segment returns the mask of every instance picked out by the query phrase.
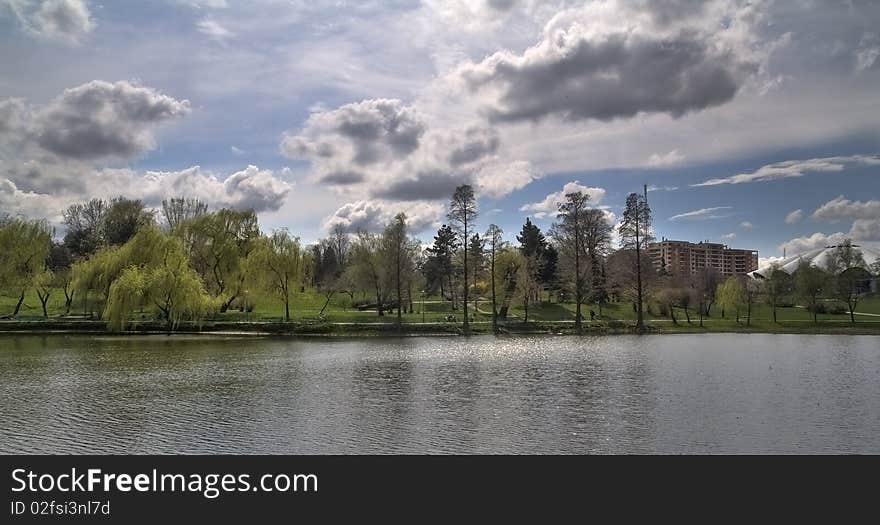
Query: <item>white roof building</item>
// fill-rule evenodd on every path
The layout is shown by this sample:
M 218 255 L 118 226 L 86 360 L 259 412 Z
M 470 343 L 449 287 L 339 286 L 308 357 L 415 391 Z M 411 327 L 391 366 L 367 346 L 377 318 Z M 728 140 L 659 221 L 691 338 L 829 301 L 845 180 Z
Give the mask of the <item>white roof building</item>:
M 825 269 L 827 269 L 831 256 L 837 246 L 826 246 L 785 258 L 783 261 L 777 263 L 780 269 L 789 274 L 793 274 L 801 263 L 801 261 L 806 261 L 815 266 Z M 857 249 L 861 252 L 866 264 L 871 265 L 880 260 L 880 251 L 853 243 L 853 247 Z M 749 276 L 755 278 L 766 278 L 771 266 L 769 264 L 761 267 L 757 270 L 749 273 Z

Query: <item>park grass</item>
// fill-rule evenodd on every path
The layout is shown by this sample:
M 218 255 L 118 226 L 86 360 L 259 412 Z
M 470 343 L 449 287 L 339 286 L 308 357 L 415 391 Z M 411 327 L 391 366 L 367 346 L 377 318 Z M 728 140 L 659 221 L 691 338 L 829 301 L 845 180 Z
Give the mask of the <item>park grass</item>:
M 291 322 L 285 324 L 283 303 L 276 296 L 260 293 L 248 293 L 249 313 L 235 309 L 213 315 L 199 323 L 183 323 L 179 329 L 199 331 L 256 331 L 351 335 L 398 332 L 396 311 L 379 316 L 375 310 L 357 310 L 348 294 L 335 293 L 320 317 L 327 296 L 312 290 L 293 294 L 291 305 Z M 863 298 L 857 307 L 856 323 L 850 323 L 849 314 L 820 314 L 817 326 L 805 307 L 777 307 L 777 322 L 773 323 L 771 308 L 764 303 L 753 304 L 751 320 L 747 325 L 744 309 L 738 323 L 732 311 L 722 318 L 716 305 L 700 327 L 696 310 L 690 310 L 691 322 L 687 322 L 684 309 L 674 308 L 677 324 L 667 315 L 661 315 L 658 305 L 652 305 L 645 313 L 645 320 L 651 333 L 698 333 L 721 332 L 760 333 L 861 333 L 880 334 L 880 295 Z M 70 317 L 64 317 L 64 296 L 61 290 L 53 291 L 48 302 L 49 320 L 44 319 L 41 306 L 35 291 L 29 290 L 17 319 L 0 321 L 0 330 L 22 329 L 35 330 L 86 327 L 83 323 L 83 303 L 79 297 L 74 301 Z M 508 319 L 501 323 L 505 330 L 514 333 L 568 333 L 573 331 L 575 305 L 543 301 L 530 305 L 528 323 L 524 322 L 525 312 L 520 304 L 511 308 Z M 461 305 L 454 311 L 448 301 L 432 296 L 414 302 L 414 312 L 401 315 L 407 334 L 459 334 L 462 317 Z M 633 330 L 636 316 L 629 302 L 604 305 L 601 309 L 596 305 L 583 305 L 585 331 L 598 333 L 629 332 Z M 480 298 L 476 311 L 472 300 L 469 304 L 474 334 L 491 332 L 491 306 L 488 300 Z M 164 330 L 163 325 L 144 312 L 135 312 L 132 330 Z M 102 325 L 94 313 L 100 310 L 100 303 L 92 298 L 85 307 L 86 319 L 91 319 L 87 331 L 97 330 Z M 0 294 L 0 316 L 9 316 L 14 309 L 18 297 Z M 356 295 L 355 302 L 368 302 L 370 298 Z M 595 322 L 590 322 L 590 309 L 597 313 Z M 455 322 L 446 321 L 449 315 L 455 316 Z M 839 303 L 827 301 L 828 306 Z

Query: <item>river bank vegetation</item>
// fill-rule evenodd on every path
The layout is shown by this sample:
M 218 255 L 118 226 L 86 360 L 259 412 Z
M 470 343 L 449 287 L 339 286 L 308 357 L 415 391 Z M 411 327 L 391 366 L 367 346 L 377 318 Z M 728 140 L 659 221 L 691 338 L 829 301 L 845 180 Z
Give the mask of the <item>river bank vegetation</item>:
M 160 209 L 148 209 L 141 201 L 119 198 L 108 201 L 97 199 L 69 207 L 64 214 L 64 234 L 58 237 L 46 222 L 10 217 L 0 218 L 0 330 L 164 331 L 223 330 L 336 334 L 387 333 L 569 333 L 734 331 L 880 333 L 880 300 L 867 285 L 880 268 L 868 265 L 849 241 L 838 246 L 826 268 L 804 265 L 791 275 L 774 267 L 761 280 L 742 276 L 723 277 L 707 268 L 692 276 L 673 276 L 650 260 L 647 248 L 652 239 L 650 208 L 644 195 L 630 193 L 616 237 L 604 211 L 590 206 L 589 197 L 579 192 L 567 195 L 552 226 L 544 233 L 527 218 L 514 242 L 505 242 L 502 229 L 492 223 L 485 231 L 476 229 L 477 205 L 472 188 L 462 185 L 453 196 L 447 223 L 439 228 L 428 246 L 409 233 L 406 215 L 398 214 L 382 232 L 331 230 L 326 238 L 307 246 L 286 228 L 263 233 L 253 210 L 210 209 L 198 200 L 183 198 L 166 200 Z

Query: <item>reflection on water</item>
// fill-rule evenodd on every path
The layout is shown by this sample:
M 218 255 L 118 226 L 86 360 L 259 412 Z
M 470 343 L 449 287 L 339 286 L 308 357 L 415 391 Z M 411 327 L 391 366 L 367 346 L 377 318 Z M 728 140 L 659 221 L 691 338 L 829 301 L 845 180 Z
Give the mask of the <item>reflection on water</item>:
M 880 339 L 869 336 L 717 335 L 706 336 L 473 338 L 421 338 L 345 340 L 301 340 L 287 338 L 154 336 L 123 337 L 6 335 L 0 338 L 0 452 L 5 453 L 760 453 L 880 453 Z

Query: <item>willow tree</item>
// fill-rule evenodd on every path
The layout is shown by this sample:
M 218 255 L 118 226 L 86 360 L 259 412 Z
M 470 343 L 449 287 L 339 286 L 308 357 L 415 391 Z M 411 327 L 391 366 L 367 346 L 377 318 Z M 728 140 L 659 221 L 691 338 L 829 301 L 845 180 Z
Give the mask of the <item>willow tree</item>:
M 270 292 L 276 294 L 283 303 L 285 308 L 285 321 L 290 322 L 290 302 L 296 288 L 304 282 L 307 273 L 308 255 L 306 251 L 302 249 L 298 238 L 290 235 L 287 228 L 273 231 L 269 236 L 261 238 L 249 258 L 252 265 L 252 271 L 257 272 L 256 280 Z
M 221 313 L 225 311 L 243 294 L 248 276 L 247 258 L 255 247 L 260 234 L 257 217 L 253 210 L 241 210 L 221 209 L 212 213 L 199 215 L 178 227 L 178 232 L 186 241 L 193 266 L 201 276 L 209 292 L 217 299 Z
M 51 231 L 45 221 L 17 219 L 4 220 L 0 227 L 0 288 L 11 291 L 17 299 L 12 316 L 16 317 L 19 313 L 27 290 L 46 281 L 47 261 L 51 247 Z
M 126 244 L 103 253 L 97 270 L 99 282 L 108 283 L 107 301 L 102 317 L 107 321 L 109 330 L 120 331 L 125 329 L 133 313 L 139 309 L 144 309 L 164 320 L 169 330 L 175 329 L 182 320 L 200 321 L 214 308 L 215 302 L 206 291 L 199 276 L 191 267 L 181 239 L 163 233 L 153 226 L 139 230 Z

